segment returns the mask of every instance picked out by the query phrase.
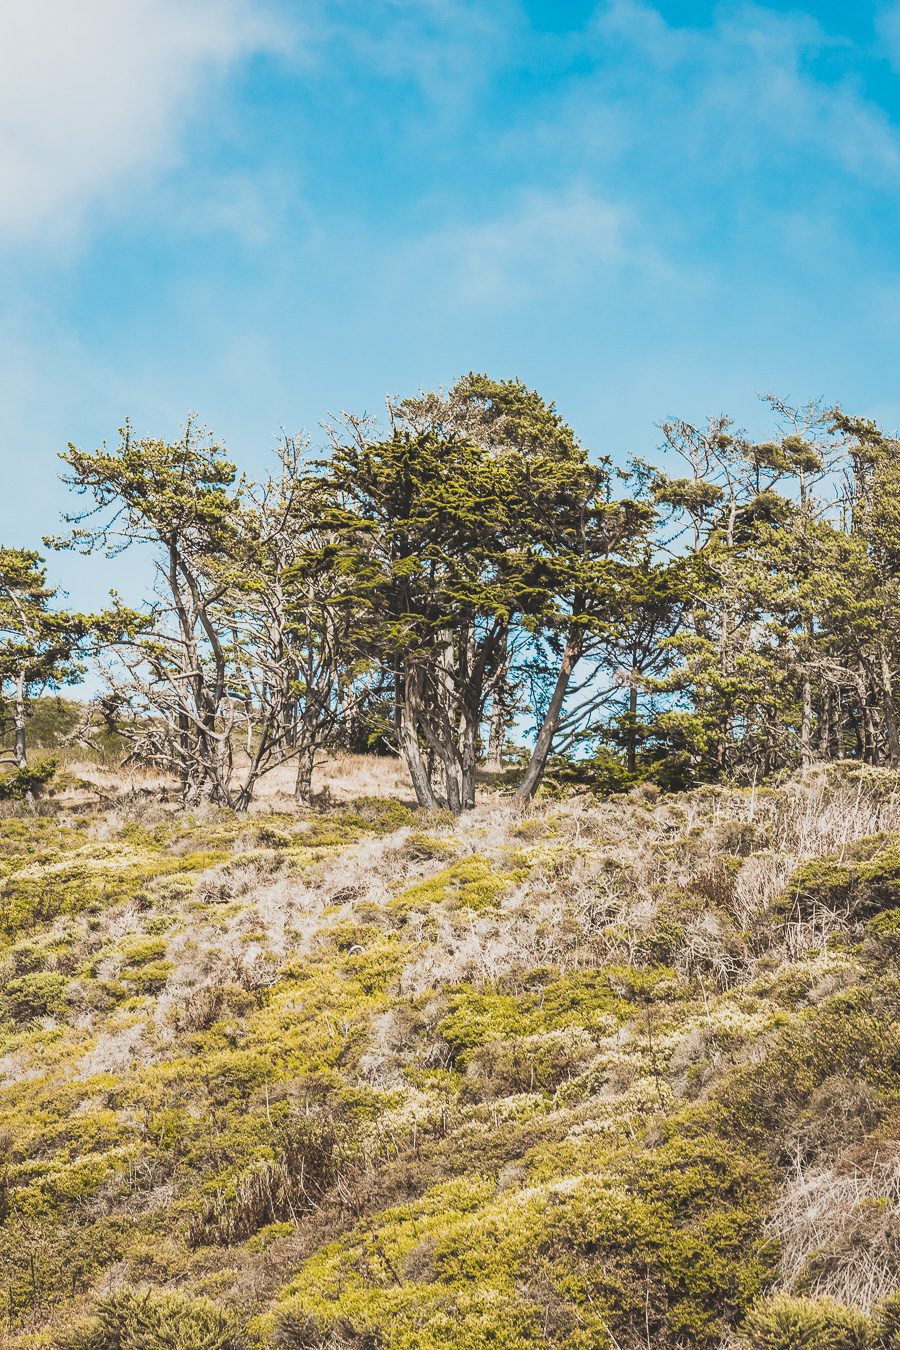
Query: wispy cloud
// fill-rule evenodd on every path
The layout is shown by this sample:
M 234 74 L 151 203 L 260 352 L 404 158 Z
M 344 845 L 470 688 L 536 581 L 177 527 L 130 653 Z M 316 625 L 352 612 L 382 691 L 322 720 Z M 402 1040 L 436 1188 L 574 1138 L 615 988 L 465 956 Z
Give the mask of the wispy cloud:
M 191 117 L 213 93 L 217 82 L 242 58 L 286 45 L 286 29 L 265 6 L 250 0 L 126 0 L 41 0 L 40 4 L 4 5 L 0 41 L 0 238 L 32 240 L 39 235 L 64 235 L 80 223 L 88 209 L 126 191 L 139 175 L 151 176 L 177 159 L 182 138 Z
M 500 307 L 514 306 L 539 296 L 595 284 L 602 275 L 634 269 L 661 274 L 666 270 L 661 258 L 642 240 L 638 226 L 630 212 L 577 183 L 560 190 L 522 192 L 508 209 L 482 222 L 465 224 L 436 231 L 424 240 L 418 253 L 434 276 L 442 276 L 455 304 Z
M 786 14 L 753 3 L 723 6 L 711 27 L 695 28 L 668 23 L 658 7 L 641 0 L 610 0 L 598 7 L 591 30 L 599 75 L 582 89 L 582 99 L 602 93 L 630 110 L 633 141 L 651 137 L 657 149 L 677 145 L 680 159 L 714 170 L 755 168 L 765 161 L 777 164 L 779 154 L 801 152 L 808 162 L 828 163 L 857 178 L 881 185 L 895 182 L 900 170 L 900 134 L 884 110 L 861 92 L 854 73 L 859 55 L 845 39 L 833 37 L 813 15 L 796 11 Z M 895 31 L 900 55 L 900 4 L 884 14 L 884 24 Z
M 881 54 L 887 58 L 895 69 L 900 69 L 900 0 L 893 0 L 880 6 L 876 15 L 876 31 L 881 47 Z
M 312 41 L 319 50 L 329 51 L 341 67 L 352 54 L 356 69 L 377 80 L 393 80 L 417 90 L 431 107 L 457 111 L 466 100 L 512 52 L 526 27 L 521 0 L 493 0 L 489 5 L 480 0 L 327 0 L 317 0 L 308 21 Z

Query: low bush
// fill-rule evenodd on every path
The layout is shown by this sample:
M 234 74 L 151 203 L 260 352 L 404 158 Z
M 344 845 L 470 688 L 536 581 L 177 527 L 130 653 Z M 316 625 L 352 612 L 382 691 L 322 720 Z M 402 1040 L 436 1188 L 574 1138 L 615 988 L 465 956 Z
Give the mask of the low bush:
M 4 987 L 1 1001 L 9 1018 L 15 1023 L 26 1024 L 46 1016 L 59 1016 L 65 1012 L 67 1005 L 66 993 L 68 982 L 64 976 L 52 972 L 38 971 L 9 980 Z
M 900 1289 L 887 1298 L 877 1307 L 873 1315 L 876 1343 L 878 1350 L 900 1350 Z
M 251 1350 L 252 1341 L 234 1318 L 207 1299 L 189 1299 L 173 1294 L 160 1295 L 123 1290 L 99 1301 L 94 1317 L 54 1341 L 59 1350 Z
M 238 1177 L 231 1193 L 221 1193 L 190 1221 L 188 1240 L 191 1246 L 215 1244 L 228 1245 L 245 1240 L 265 1226 L 294 1220 L 316 1208 L 330 1191 L 352 1168 L 356 1156 L 352 1136 L 346 1127 L 326 1116 L 318 1117 L 312 1115 L 284 1129 L 275 1159 L 261 1162 Z
M 56 773 L 58 765 L 56 759 L 48 759 L 16 770 L 0 778 L 0 800 L 19 801 L 38 797 L 46 788 Z
M 861 843 L 856 847 L 856 859 L 817 859 L 806 863 L 796 870 L 776 904 L 776 911 L 786 918 L 807 921 L 826 911 L 836 913 L 856 922 L 869 918 L 881 911 L 900 908 L 900 843 L 894 835 L 886 842 L 879 837 L 871 841 L 872 857 L 864 856 L 868 851 Z
M 828 1299 L 807 1299 L 778 1294 L 754 1306 L 742 1328 L 741 1344 L 748 1350 L 875 1350 L 876 1343 L 871 1322 L 864 1314 Z

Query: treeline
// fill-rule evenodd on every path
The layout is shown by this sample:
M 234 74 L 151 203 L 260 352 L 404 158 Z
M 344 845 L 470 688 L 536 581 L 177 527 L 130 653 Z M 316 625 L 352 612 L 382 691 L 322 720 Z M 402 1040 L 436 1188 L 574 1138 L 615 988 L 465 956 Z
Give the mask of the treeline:
M 28 703 L 40 692 L 80 680 L 86 660 L 100 660 L 108 689 L 96 705 L 106 725 L 129 738 L 132 757 L 176 775 L 187 803 L 208 799 L 243 810 L 264 773 L 289 760 L 296 764 L 296 797 L 308 799 L 316 754 L 329 747 L 391 747 L 404 755 L 421 806 L 472 807 L 479 768 L 509 768 L 519 796 L 531 796 L 551 766 L 611 790 L 648 778 L 672 789 L 720 779 L 754 782 L 782 769 L 849 755 L 871 763 L 900 763 L 900 710 L 894 682 L 900 611 L 900 445 L 869 422 L 814 405 L 798 410 L 770 398 L 773 439 L 757 444 L 721 417 L 700 428 L 678 420 L 663 424 L 663 469 L 636 459 L 623 468 L 589 455 L 554 406 L 520 383 L 472 374 L 444 392 L 388 402 L 387 426 L 349 415 L 332 424 L 324 450 L 288 438 L 264 481 L 251 481 L 192 420 L 176 443 L 136 438 L 127 425 L 115 449 L 65 451 L 66 481 L 84 502 L 47 546 L 114 555 L 141 544 L 156 565 L 153 601 L 136 611 L 116 600 L 102 614 L 80 615 L 57 608 L 36 550 L 0 549 L 0 673 L 13 724 L 12 758 L 25 766 Z

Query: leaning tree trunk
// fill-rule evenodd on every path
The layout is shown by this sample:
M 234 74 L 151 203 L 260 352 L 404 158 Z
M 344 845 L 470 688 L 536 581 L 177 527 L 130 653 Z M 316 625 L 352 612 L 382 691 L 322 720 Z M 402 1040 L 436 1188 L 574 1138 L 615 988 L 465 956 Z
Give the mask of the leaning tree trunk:
M 295 802 L 299 805 L 308 805 L 311 797 L 315 753 L 313 747 L 305 744 L 300 750 L 297 765 L 294 792 Z
M 558 728 L 563 706 L 573 671 L 582 654 L 584 642 L 584 629 L 572 623 L 569 630 L 553 693 L 538 734 L 532 755 L 516 794 L 519 799 L 528 800 L 534 796 L 543 777 L 555 734 Z
M 802 684 L 801 752 L 801 767 L 805 769 L 809 768 L 813 761 L 812 719 L 813 715 L 812 688 L 810 678 L 805 674 Z
M 14 757 L 17 768 L 24 769 L 27 765 L 26 726 L 26 712 L 24 676 L 20 676 L 17 683 L 15 699 L 14 720 Z
M 498 666 L 492 682 L 487 754 L 484 767 L 491 772 L 502 772 L 508 715 L 508 693 L 507 678 L 509 666 L 508 649 L 508 627 L 503 633 L 498 645 Z
M 412 676 L 408 671 L 403 678 L 398 675 L 396 679 L 396 722 L 399 745 L 407 766 L 419 806 L 428 809 L 436 809 L 440 806 L 433 789 L 431 779 L 423 759 L 414 712 L 411 702 L 415 702 Z
M 893 680 L 890 661 L 886 643 L 882 641 L 879 654 L 880 658 L 881 693 L 882 697 L 885 738 L 889 763 L 894 767 L 900 762 L 900 734 L 893 694 Z

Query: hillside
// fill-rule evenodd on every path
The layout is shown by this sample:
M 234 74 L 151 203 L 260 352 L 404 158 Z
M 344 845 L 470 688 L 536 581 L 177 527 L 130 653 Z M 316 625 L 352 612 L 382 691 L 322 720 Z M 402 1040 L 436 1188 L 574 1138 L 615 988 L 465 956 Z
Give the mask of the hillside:
M 898 1347 L 900 1227 L 900 775 L 844 762 L 757 790 L 703 789 L 668 797 L 648 788 L 610 799 L 541 800 L 525 811 L 496 796 L 460 818 L 414 810 L 396 797 L 243 817 L 213 809 L 192 815 L 148 797 L 97 806 L 48 803 L 37 816 L 7 803 L 0 829 L 2 951 L 0 1325 L 11 1348 L 351 1350 L 706 1347 Z

